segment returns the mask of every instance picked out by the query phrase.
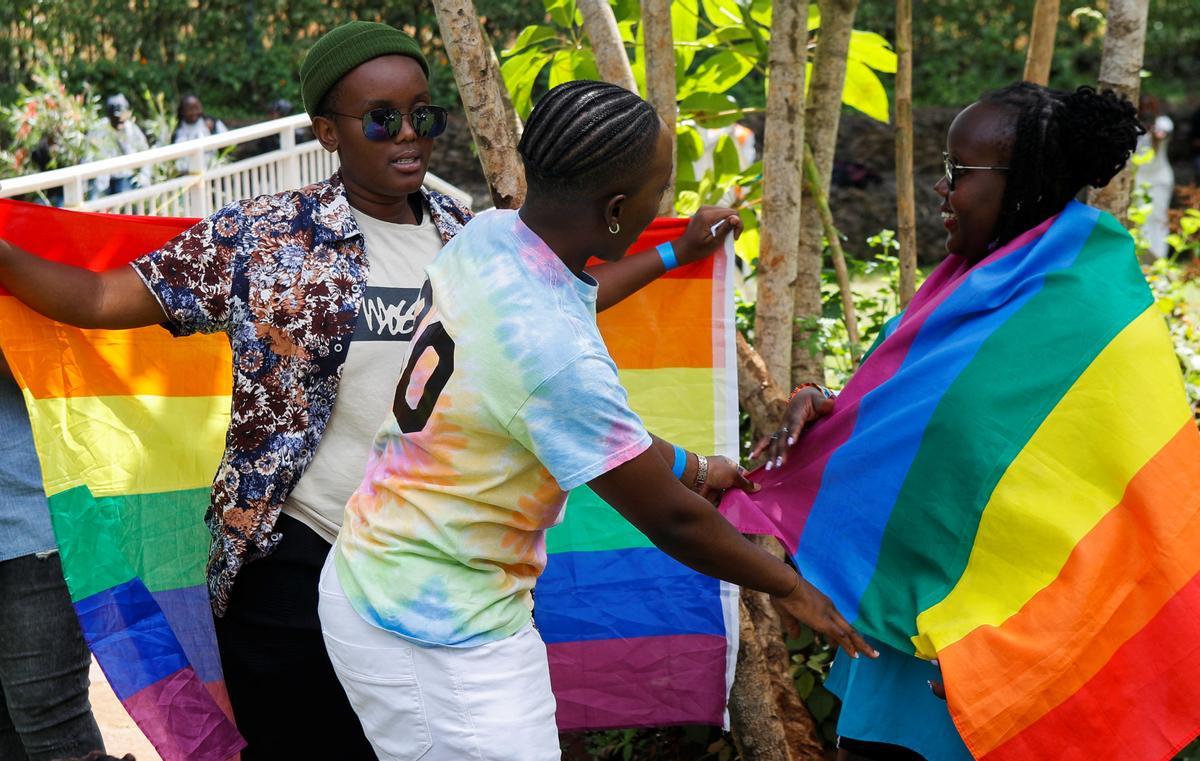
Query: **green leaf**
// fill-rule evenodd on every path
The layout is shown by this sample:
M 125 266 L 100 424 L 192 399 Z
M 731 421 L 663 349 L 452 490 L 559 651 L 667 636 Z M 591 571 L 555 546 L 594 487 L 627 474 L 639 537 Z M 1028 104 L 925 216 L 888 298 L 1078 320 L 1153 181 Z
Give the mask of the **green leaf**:
M 727 135 L 722 135 L 716 144 L 713 155 L 715 182 L 718 188 L 726 189 L 733 185 L 735 179 L 740 173 L 740 159 L 735 142 Z
M 701 126 L 712 128 L 724 127 L 736 122 L 741 114 L 735 99 L 726 94 L 707 92 L 698 92 L 687 96 L 679 105 L 681 119 L 691 119 Z
M 700 198 L 698 192 L 691 190 L 683 190 L 676 193 L 675 208 L 676 212 L 684 216 L 690 216 L 696 213 L 700 207 Z
M 816 686 L 806 701 L 806 703 L 815 720 L 819 722 L 823 721 L 831 715 L 836 705 L 836 700 L 832 694 L 822 686 Z
M 552 59 L 548 86 L 552 88 L 566 82 L 581 79 L 599 80 L 599 76 L 592 49 L 581 49 L 573 48 L 555 52 Z
M 858 61 L 877 71 L 894 74 L 897 70 L 897 56 L 886 39 L 879 34 L 857 30 L 852 30 L 848 53 L 848 59 Z
M 745 26 L 734 27 L 730 26 L 717 29 L 695 42 L 694 47 L 699 50 L 752 40 L 751 32 Z
M 758 216 L 752 208 L 744 208 L 739 210 L 739 215 L 743 222 L 743 229 L 742 233 L 735 242 L 735 251 L 738 256 L 750 265 L 758 260 L 760 239 Z
M 675 46 L 677 82 L 680 76 L 686 76 L 687 70 L 691 67 L 697 48 L 689 44 L 694 42 L 697 37 L 698 21 L 698 9 L 697 0 L 674 0 L 671 4 L 671 14 L 673 42 Z
M 750 8 L 750 13 L 753 20 L 763 26 L 768 28 L 771 26 L 772 14 L 772 0 L 752 0 Z
M 690 163 L 698 160 L 703 154 L 703 140 L 694 126 L 683 124 L 677 124 L 677 164 Z
M 797 691 L 802 699 L 807 699 L 811 693 L 816 684 L 815 674 L 811 671 L 807 670 L 803 670 L 797 676 L 795 683 Z
M 807 30 L 810 32 L 820 27 L 821 19 L 819 8 L 816 3 L 810 3 L 808 7 Z
M 859 61 L 847 61 L 846 79 L 842 97 L 842 102 L 883 123 L 889 123 L 890 119 L 888 96 L 882 83 L 874 71 Z
M 745 77 L 754 68 L 755 60 L 749 56 L 733 50 L 727 50 L 718 53 L 704 60 L 692 75 L 687 78 L 679 90 L 678 97 L 685 98 L 696 92 L 710 92 L 721 93 L 731 88 Z
M 707 18 L 717 28 L 725 26 L 737 26 L 742 24 L 741 10 L 737 0 L 702 0 L 704 11 Z
M 529 47 L 553 39 L 558 39 L 558 31 L 553 27 L 545 25 L 535 25 L 524 28 L 511 47 L 500 52 L 503 59 L 522 52 Z
M 564 28 L 572 26 L 572 23 L 576 14 L 575 0 L 544 0 L 544 5 L 546 12 L 551 18 L 552 22 L 557 25 Z
M 501 67 L 501 73 L 507 87 L 516 112 L 523 119 L 528 116 L 532 108 L 532 89 L 541 71 L 552 58 L 551 54 L 535 47 L 509 58 Z

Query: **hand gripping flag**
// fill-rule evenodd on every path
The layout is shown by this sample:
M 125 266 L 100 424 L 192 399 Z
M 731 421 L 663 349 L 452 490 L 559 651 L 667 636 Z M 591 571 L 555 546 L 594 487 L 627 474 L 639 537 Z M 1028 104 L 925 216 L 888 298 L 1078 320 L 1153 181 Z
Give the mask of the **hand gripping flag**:
M 0 344 L 27 402 L 68 586 L 89 645 L 124 706 L 166 760 L 219 761 L 234 755 L 243 745 L 231 721 L 204 583 L 209 536 L 202 520 L 229 419 L 231 376 L 228 341 L 220 334 L 175 339 L 159 327 L 122 331 L 81 330 L 46 320 L 0 291 Z M 537 590 L 535 616 L 548 649 L 561 729 L 582 729 L 692 723 L 724 724 L 738 631 L 736 588 L 694 573 L 662 554 L 586 487 L 570 494 L 565 522 L 548 533 L 549 564 Z M 651 429 L 694 451 L 736 455 L 737 429 L 730 251 L 673 271 L 600 317 L 600 325 L 635 409 Z M 0 200 L 0 236 L 49 259 L 100 270 L 120 265 L 165 243 L 195 220 L 86 214 Z M 660 219 L 641 237 L 634 251 L 679 236 L 685 223 Z
M 938 268 L 837 398 L 834 411 L 805 434 L 782 470 L 757 474 L 765 488 L 755 496 L 731 492 L 722 508 L 736 524 L 781 537 L 803 571 L 860 630 L 899 650 L 940 661 L 952 716 L 969 750 L 980 759 L 1166 759 L 1200 732 L 1200 441 L 1168 332 L 1134 257 L 1132 239 L 1111 216 L 1073 201 L 1063 212 L 972 266 L 952 255 Z

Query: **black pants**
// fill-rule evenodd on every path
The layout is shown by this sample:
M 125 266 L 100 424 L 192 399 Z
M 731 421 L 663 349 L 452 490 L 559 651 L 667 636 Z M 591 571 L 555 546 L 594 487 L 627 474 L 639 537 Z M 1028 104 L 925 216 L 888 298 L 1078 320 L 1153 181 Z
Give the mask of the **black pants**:
M 272 555 L 246 565 L 238 575 L 225 616 L 216 620 L 216 631 L 225 678 L 237 724 L 249 747 L 242 754 L 242 761 L 294 761 L 298 759 L 376 760 L 375 756 L 333 670 L 323 642 L 318 615 L 318 576 L 331 546 L 308 527 L 283 514 L 275 526 L 284 536 Z
M 63 576 L 60 559 L 57 553 L 42 556 L 28 555 L 0 562 L 0 758 L 4 761 L 46 761 L 57 758 L 82 756 L 105 748 L 88 700 L 90 657 Z
M 925 761 L 923 756 L 907 748 L 899 746 L 840 737 L 838 743 L 839 751 L 839 759 L 848 759 L 852 761 Z

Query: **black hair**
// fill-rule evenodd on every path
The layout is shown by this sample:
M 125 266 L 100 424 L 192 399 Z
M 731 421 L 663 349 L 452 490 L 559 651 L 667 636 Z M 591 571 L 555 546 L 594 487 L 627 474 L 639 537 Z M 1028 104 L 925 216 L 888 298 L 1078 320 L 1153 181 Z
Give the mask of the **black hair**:
M 345 77 L 344 76 L 336 81 L 326 92 L 321 98 L 316 109 L 315 115 L 329 118 L 337 111 L 337 102 L 340 96 L 342 89 L 342 83 Z
M 1110 90 L 1099 91 L 1084 85 L 1071 92 L 1055 90 L 1023 81 L 985 94 L 980 101 L 1010 109 L 1016 116 L 1010 148 L 1009 170 L 997 230 L 996 244 L 1001 245 L 1057 213 L 1086 186 L 1103 187 L 1123 168 L 1136 147 L 1138 136 L 1144 133 L 1136 107 L 1126 98 Z
M 603 184 L 611 177 L 623 177 L 637 170 L 643 170 L 658 138 L 660 120 L 652 106 L 633 92 L 612 84 L 581 80 L 564 83 L 550 90 L 535 106 L 526 124 L 518 149 L 523 159 L 528 185 L 570 196 Z

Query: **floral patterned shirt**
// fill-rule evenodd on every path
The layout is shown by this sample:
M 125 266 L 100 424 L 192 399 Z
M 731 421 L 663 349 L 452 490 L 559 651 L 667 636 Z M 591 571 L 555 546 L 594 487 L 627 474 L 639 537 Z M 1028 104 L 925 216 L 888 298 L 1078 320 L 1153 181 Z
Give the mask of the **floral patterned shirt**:
M 223 456 L 215 477 L 206 521 L 213 536 L 208 566 L 208 583 L 214 611 L 223 616 L 236 575 L 245 563 L 269 554 L 282 537 L 273 530 L 283 503 L 311 461 L 329 420 L 368 278 L 368 260 L 363 237 L 353 217 L 339 173 L 327 180 L 301 189 L 232 203 L 158 249 L 133 261 L 131 265 L 159 301 L 168 319 L 164 326 L 176 336 L 223 331 L 229 335 L 233 357 L 232 415 Z M 448 196 L 421 189 L 443 242 L 457 234 L 472 214 Z

